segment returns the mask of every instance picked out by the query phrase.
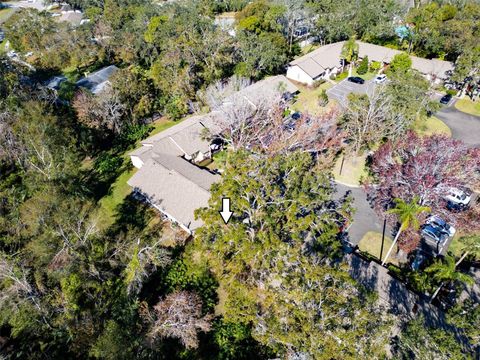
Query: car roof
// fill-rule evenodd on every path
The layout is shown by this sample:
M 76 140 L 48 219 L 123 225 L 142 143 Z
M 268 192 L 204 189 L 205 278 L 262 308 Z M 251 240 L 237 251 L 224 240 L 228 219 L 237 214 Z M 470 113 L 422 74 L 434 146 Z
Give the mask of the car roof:
M 445 225 L 447 224 L 445 220 L 440 217 L 436 215 L 435 215 L 433 216 L 432 216 L 431 220 L 441 225 Z
M 449 192 L 456 195 L 462 195 L 463 193 L 463 191 L 459 189 L 455 188 L 454 189 L 453 187 L 449 189 Z
M 429 231 L 435 234 L 436 235 L 438 235 L 440 232 L 437 228 L 432 225 L 428 224 L 429 225 L 425 226 L 424 230 Z

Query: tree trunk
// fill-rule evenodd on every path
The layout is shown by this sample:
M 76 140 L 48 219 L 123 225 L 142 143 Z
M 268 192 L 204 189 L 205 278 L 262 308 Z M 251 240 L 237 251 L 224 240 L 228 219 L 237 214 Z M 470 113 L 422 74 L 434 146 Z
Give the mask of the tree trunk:
M 456 267 L 464 260 L 467 255 L 468 255 L 469 251 L 466 251 L 458 261 L 456 262 L 455 267 Z
M 352 76 L 353 67 L 353 63 L 351 62 L 349 65 L 349 75 L 348 75 L 349 77 Z
M 444 282 L 442 282 L 438 288 L 436 290 L 430 299 L 430 301 L 431 303 L 434 299 L 436 297 L 443 286 L 444 284 Z
M 402 231 L 402 228 L 400 228 L 396 235 L 394 240 L 387 253 L 385 258 L 382 262 L 382 266 L 385 266 L 385 264 L 387 261 L 396 243 L 397 242 L 400 235 Z

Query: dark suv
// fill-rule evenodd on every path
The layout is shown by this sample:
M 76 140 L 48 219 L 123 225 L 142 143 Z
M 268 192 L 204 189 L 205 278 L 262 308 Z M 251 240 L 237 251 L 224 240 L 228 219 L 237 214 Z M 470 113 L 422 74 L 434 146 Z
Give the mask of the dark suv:
M 359 84 L 364 84 L 365 80 L 359 77 L 348 77 L 347 80 L 354 83 Z
M 449 103 L 452 98 L 452 95 L 448 94 L 446 95 L 445 95 L 440 99 L 440 103 L 446 105 Z

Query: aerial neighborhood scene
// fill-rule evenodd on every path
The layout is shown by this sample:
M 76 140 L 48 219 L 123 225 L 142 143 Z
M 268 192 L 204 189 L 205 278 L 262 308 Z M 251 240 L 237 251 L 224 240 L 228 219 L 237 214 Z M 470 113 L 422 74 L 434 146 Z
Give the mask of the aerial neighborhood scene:
M 17 0 L 0 2 L 0 359 L 275 359 L 298 360 L 416 359 L 425 360 L 480 359 L 480 2 L 474 0 L 69 0 Z

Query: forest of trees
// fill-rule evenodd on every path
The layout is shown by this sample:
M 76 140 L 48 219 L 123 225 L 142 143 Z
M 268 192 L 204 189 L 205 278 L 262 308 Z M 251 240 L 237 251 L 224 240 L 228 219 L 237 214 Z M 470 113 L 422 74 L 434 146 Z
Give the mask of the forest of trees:
M 222 182 L 213 186 L 210 206 L 196 213 L 206 224 L 189 240 L 172 235 L 172 230 L 151 207 L 130 194 L 114 209 L 113 220 L 105 222 L 99 202 L 111 193 L 113 182 L 132 167 L 125 155 L 152 131 L 151 120 L 162 115 L 173 121 L 213 105 L 204 99 L 207 90 L 233 76 L 255 81 L 271 75 L 284 73 L 286 64 L 301 52 L 294 30 L 305 25 L 323 43 L 356 38 L 401 49 L 423 57 L 439 57 L 460 63 L 456 75 L 461 81 L 479 67 L 480 5 L 477 1 L 427 2 L 410 9 L 395 0 L 328 1 L 262 0 L 186 0 L 154 4 L 146 0 L 68 0 L 71 5 L 82 10 L 90 21 L 76 28 L 54 20 L 48 13 L 22 8 L 1 25 L 12 48 L 19 53 L 32 53 L 26 60 L 36 68 L 34 72 L 0 53 L 0 355 L 7 359 L 369 359 L 385 359 L 387 343 L 396 358 L 470 359 L 479 342 L 480 307 L 465 301 L 447 312 L 447 323 L 462 331 L 466 345 L 461 345 L 450 330 L 430 328 L 421 317 L 403 324 L 380 305 L 376 295 L 354 281 L 346 271 L 339 233 L 353 215 L 350 196 L 333 200 L 334 186 L 331 180 L 332 160 L 341 151 L 345 138 L 353 139 L 353 152 L 369 147 L 371 143 L 387 140 L 373 157 L 375 177 L 385 176 L 375 162 L 391 150 L 393 140 L 400 150 L 412 144 L 404 136 L 416 118 L 432 110 L 427 99 L 428 83 L 411 69 L 392 69 L 390 85 L 376 98 L 351 97 L 352 104 L 335 125 L 336 111 L 321 118 L 301 118 L 302 131 L 292 138 L 267 126 L 236 143 L 232 135 Z M 75 82 L 87 72 L 112 64 L 119 66 L 108 89 L 97 96 L 74 87 Z M 236 12 L 235 38 L 214 24 L 215 14 Z M 222 195 L 230 197 L 235 205 L 235 215 L 227 227 L 218 215 Z M 57 92 L 42 86 L 48 78 L 62 73 L 68 79 Z M 394 29 L 402 22 L 414 26 L 408 36 L 400 40 Z M 259 146 L 258 136 L 279 136 L 273 146 Z M 388 192 L 392 185 L 384 178 L 377 192 Z M 284 112 L 275 112 L 266 119 L 275 125 Z M 379 126 L 369 114 L 373 111 L 385 121 Z M 434 270 L 436 285 L 446 281 Z M 467 158 L 474 150 L 465 150 L 458 155 Z M 393 339 L 393 329 L 404 329 Z M 424 148 L 435 147 L 425 139 Z M 468 259 L 480 256 L 472 250 Z

